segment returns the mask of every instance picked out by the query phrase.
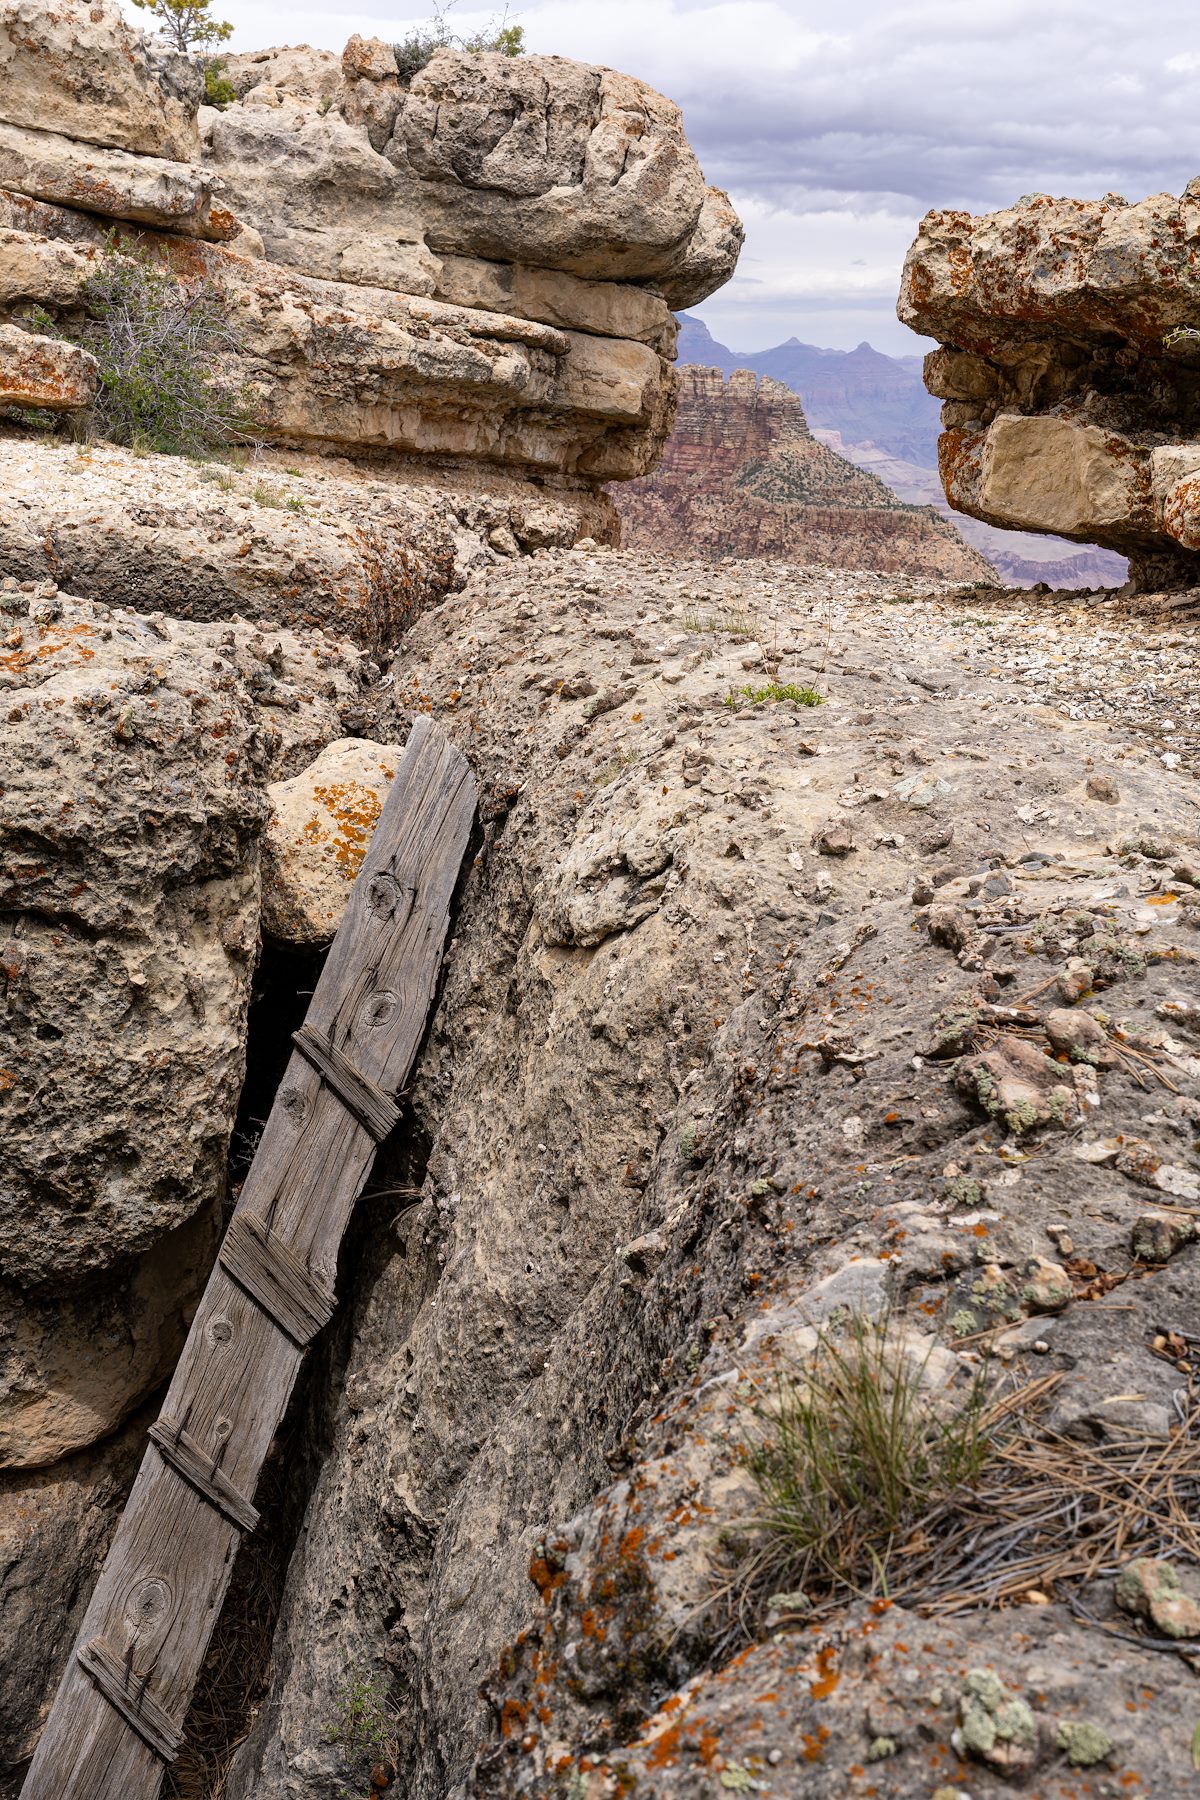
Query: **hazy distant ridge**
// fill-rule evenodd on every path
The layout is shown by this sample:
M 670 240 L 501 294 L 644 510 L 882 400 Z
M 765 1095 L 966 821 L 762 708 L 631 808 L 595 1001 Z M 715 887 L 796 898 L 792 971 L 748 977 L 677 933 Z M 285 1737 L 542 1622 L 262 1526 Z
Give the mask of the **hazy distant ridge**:
M 781 381 L 800 394 L 811 429 L 837 429 L 847 444 L 870 441 L 903 460 L 935 468 L 940 406 L 922 384 L 922 356 L 895 358 L 880 353 L 864 342 L 851 352 L 822 349 L 794 339 L 762 352 L 739 354 L 714 340 L 701 320 L 684 313 L 681 318 L 678 361 L 720 368 L 727 375 L 737 368 L 748 368 Z

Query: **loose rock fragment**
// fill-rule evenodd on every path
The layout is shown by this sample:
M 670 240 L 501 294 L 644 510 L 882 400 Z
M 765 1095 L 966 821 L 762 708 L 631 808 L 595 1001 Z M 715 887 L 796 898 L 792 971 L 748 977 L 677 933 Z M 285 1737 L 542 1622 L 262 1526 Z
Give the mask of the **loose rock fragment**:
M 1047 1125 L 1065 1126 L 1073 1122 L 1079 1110 L 1075 1090 L 1063 1082 L 1061 1067 L 1024 1039 L 1007 1037 L 979 1056 L 961 1061 L 955 1075 L 955 1085 L 1016 1136 Z
M 1056 1008 L 1049 1012 L 1045 1021 L 1045 1031 L 1054 1051 L 1068 1056 L 1071 1060 L 1099 1067 L 1110 1066 L 1117 1059 L 1104 1028 L 1091 1014 L 1066 1008 Z
M 1114 1595 L 1117 1605 L 1130 1614 L 1148 1619 L 1166 1636 L 1179 1640 L 1200 1639 L 1200 1602 L 1185 1592 L 1178 1574 L 1171 1562 L 1161 1559 L 1139 1558 L 1127 1565 L 1115 1582 Z
M 391 784 L 400 755 L 399 748 L 347 737 L 329 744 L 311 766 L 298 775 L 268 788 L 273 811 L 263 844 L 263 926 L 270 935 L 285 942 L 316 945 L 330 942 L 335 934 Z

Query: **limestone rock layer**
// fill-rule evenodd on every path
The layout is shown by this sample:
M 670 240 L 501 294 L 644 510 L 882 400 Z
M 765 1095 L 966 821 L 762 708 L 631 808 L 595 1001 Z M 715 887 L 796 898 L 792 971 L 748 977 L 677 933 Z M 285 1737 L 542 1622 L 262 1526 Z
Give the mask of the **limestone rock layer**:
M 4 0 L 0 23 L 0 325 L 8 321 L 86 338 L 98 264 L 113 253 L 154 258 L 187 290 L 217 295 L 230 321 L 220 375 L 246 402 L 256 435 L 269 440 L 498 465 L 545 480 L 591 488 L 651 469 L 671 422 L 675 325 L 670 306 L 695 302 L 730 276 L 742 230 L 725 196 L 706 187 L 674 104 L 632 77 L 563 59 L 438 51 L 417 74 L 401 79 L 391 46 L 355 37 L 341 60 L 305 50 L 230 59 L 237 99 L 222 109 L 201 106 L 198 69 L 130 28 L 111 2 L 49 14 L 30 0 Z
M 1200 488 L 1194 478 L 1200 467 L 1200 181 L 1193 180 L 1179 198 L 1159 194 L 1133 205 L 1113 193 L 1096 202 L 1030 195 L 1008 210 L 981 217 L 950 211 L 927 214 L 906 261 L 898 312 L 904 321 L 942 344 L 926 362 L 926 385 L 945 402 L 938 460 L 950 505 L 992 524 L 1094 542 L 1128 555 L 1136 584 L 1200 585 Z

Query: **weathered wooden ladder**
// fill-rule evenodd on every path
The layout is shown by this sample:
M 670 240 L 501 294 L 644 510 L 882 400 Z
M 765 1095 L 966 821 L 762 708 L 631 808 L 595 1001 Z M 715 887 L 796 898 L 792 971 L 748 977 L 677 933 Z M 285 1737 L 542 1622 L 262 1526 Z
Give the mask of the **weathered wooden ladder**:
M 251 1496 L 308 1343 L 332 1316 L 338 1247 L 378 1145 L 398 1120 L 395 1093 L 403 1087 L 421 1038 L 444 946 L 449 907 L 474 816 L 475 784 L 465 759 L 424 719 L 416 721 L 308 1012 L 158 1421 L 22 1790 L 22 1800 L 153 1800 L 182 1743 L 183 1722 L 229 1579 L 240 1536 L 258 1522 Z

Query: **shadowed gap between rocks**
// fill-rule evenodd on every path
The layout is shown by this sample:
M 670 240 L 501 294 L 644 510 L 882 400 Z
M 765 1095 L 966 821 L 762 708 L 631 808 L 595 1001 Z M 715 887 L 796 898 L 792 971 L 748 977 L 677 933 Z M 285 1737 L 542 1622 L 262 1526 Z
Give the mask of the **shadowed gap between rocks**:
M 163 1800 L 223 1800 L 233 1757 L 249 1735 L 270 1682 L 275 1633 L 292 1558 L 320 1472 L 330 1451 L 361 1298 L 368 1295 L 384 1260 L 396 1252 L 391 1228 L 419 1199 L 433 1142 L 407 1106 L 394 1133 L 381 1149 L 371 1179 L 356 1208 L 341 1247 L 337 1281 L 340 1308 L 306 1360 L 265 1465 L 255 1498 L 262 1522 L 240 1545 L 229 1590 L 185 1725 L 185 1748 L 163 1781 Z M 302 1025 L 328 949 L 291 946 L 266 936 L 263 941 L 248 1014 L 246 1075 L 230 1145 L 230 1211 L 247 1173 L 292 1050 L 292 1034 Z M 451 905 L 451 936 L 461 906 L 462 877 Z M 469 870 L 482 838 L 476 829 L 463 868 Z M 402 1698 L 394 1679 L 388 1705 L 397 1712 Z M 314 1733 L 334 1731 L 336 1720 L 314 1721 Z

